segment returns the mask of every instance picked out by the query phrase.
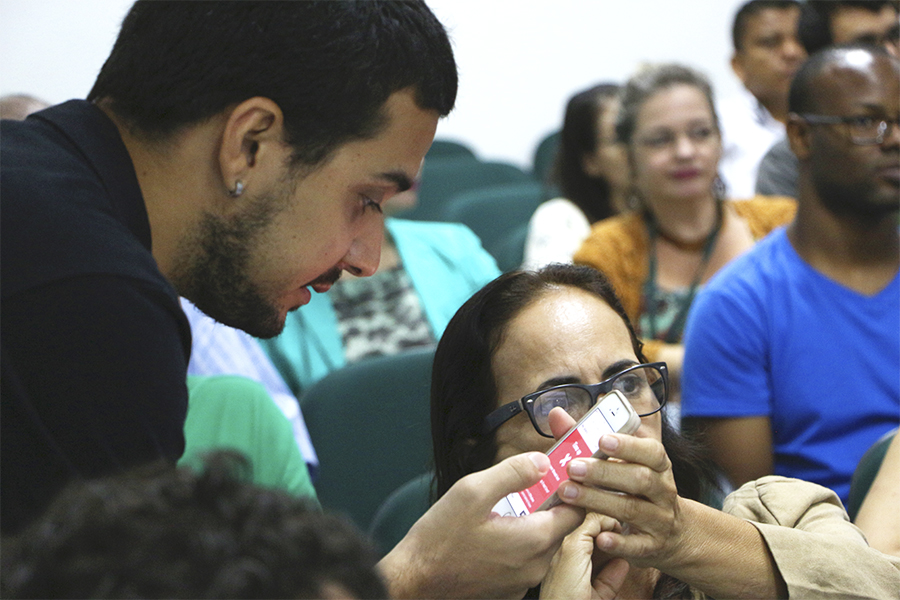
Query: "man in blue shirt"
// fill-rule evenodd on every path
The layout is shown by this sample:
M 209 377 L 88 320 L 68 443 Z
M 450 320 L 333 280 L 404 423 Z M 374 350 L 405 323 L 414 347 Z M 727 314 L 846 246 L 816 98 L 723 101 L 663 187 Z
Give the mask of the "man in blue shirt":
M 703 429 L 714 457 L 735 485 L 772 473 L 810 480 L 834 489 L 846 503 L 852 472 L 866 448 L 900 423 L 900 253 L 897 224 L 900 207 L 900 63 L 880 48 L 853 45 L 828 48 L 808 59 L 791 85 L 788 139 L 800 162 L 799 207 L 793 224 L 774 232 L 712 280 L 695 301 L 687 328 L 683 388 L 684 426 Z

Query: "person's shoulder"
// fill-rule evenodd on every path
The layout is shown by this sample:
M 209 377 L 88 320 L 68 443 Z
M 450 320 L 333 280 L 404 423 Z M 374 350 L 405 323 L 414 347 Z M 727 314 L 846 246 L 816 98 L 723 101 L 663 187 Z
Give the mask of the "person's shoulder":
M 457 263 L 474 256 L 490 256 L 484 248 L 480 238 L 466 224 L 449 222 L 418 221 L 390 218 L 385 223 L 404 261 L 412 254 L 421 253 L 416 258 L 421 259 L 428 256 L 439 255 L 452 262 Z
M 644 222 L 642 217 L 638 211 L 628 211 L 626 212 L 603 219 L 593 224 L 591 228 L 591 238 L 598 238 L 606 236 L 629 236 L 635 231 L 644 229 Z
M 240 402 L 246 411 L 261 410 L 269 412 L 269 405 L 276 408 L 263 384 L 257 381 L 241 375 L 222 374 L 220 375 L 190 375 L 187 379 L 188 388 L 192 404 L 200 401 L 228 405 Z
M 465 224 L 452 222 L 428 221 L 422 221 L 389 217 L 386 221 L 386 226 L 391 234 L 395 236 L 402 236 L 419 237 L 425 240 L 433 239 L 434 236 L 449 237 L 466 237 L 475 236 L 474 232 Z
M 577 213 L 583 215 L 582 211 L 569 199 L 562 197 L 556 197 L 542 202 L 535 211 L 535 215 L 541 215 L 564 212 L 565 213 Z
M 771 196 L 757 195 L 752 198 L 732 201 L 731 204 L 738 215 L 745 220 L 754 238 L 758 240 L 763 238 L 778 227 L 786 225 L 792 221 L 796 213 L 798 203 L 795 199 L 785 196 Z
M 777 229 L 770 235 L 761 240 L 743 254 L 735 258 L 721 269 L 705 286 L 702 293 L 706 296 L 714 294 L 733 296 L 737 295 L 741 296 L 750 295 L 757 296 L 766 294 L 773 286 L 777 286 L 784 278 L 783 244 L 787 242 L 785 229 Z

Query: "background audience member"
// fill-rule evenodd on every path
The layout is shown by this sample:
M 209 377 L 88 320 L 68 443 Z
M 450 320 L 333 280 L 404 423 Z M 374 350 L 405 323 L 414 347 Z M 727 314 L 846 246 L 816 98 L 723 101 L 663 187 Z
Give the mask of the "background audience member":
M 50 106 L 49 103 L 30 95 L 24 94 L 10 94 L 0 98 L 0 119 L 19 120 L 23 120 L 29 115 Z
M 297 395 L 330 372 L 352 363 L 372 357 L 393 354 L 419 346 L 434 346 L 456 309 L 475 291 L 500 273 L 495 260 L 482 246 L 480 240 L 469 228 L 462 224 L 417 221 L 393 218 L 389 215 L 416 205 L 415 190 L 408 190 L 384 203 L 385 225 L 380 261 L 373 276 L 365 278 L 344 276 L 325 293 L 315 294 L 303 309 L 289 314 L 282 335 L 261 342 L 289 386 Z
M 681 340 L 685 319 L 695 293 L 722 266 L 751 247 L 755 241 L 792 217 L 795 206 L 792 200 L 753 199 L 733 202 L 725 200 L 717 169 L 722 150 L 719 124 L 709 83 L 701 74 L 680 65 L 661 65 L 646 70 L 634 76 L 625 87 L 617 123 L 617 137 L 626 145 L 632 176 L 632 188 L 639 205 L 635 209 L 595 224 L 588 238 L 574 256 L 575 263 L 588 265 L 603 271 L 612 282 L 639 334 L 647 343 L 647 357 L 667 362 L 673 386 L 677 391 L 683 355 Z
M 376 558 L 368 542 L 352 525 L 338 517 L 322 513 L 315 504 L 248 483 L 250 466 L 237 454 L 220 452 L 209 455 L 199 471 L 162 465 L 148 466 L 103 479 L 73 484 L 58 497 L 47 513 L 16 539 L 4 539 L 2 558 L 2 592 L 6 598 L 387 598 L 387 593 L 376 567 Z
M 797 24 L 800 14 L 800 3 L 796 0 L 751 0 L 741 6 L 735 15 L 732 31 L 734 52 L 730 65 L 744 86 L 741 94 L 722 100 L 716 108 L 721 119 L 723 152 L 719 167 L 728 195 L 735 198 L 749 198 L 753 196 L 759 162 L 768 149 L 784 135 L 789 87 L 793 75 L 807 55 L 797 37 Z
M 829 45 L 856 42 L 883 46 L 892 55 L 900 57 L 900 4 L 895 0 L 807 0 L 804 5 L 799 23 L 799 36 L 807 52 L 811 54 Z M 792 153 L 787 138 L 782 137 L 766 154 L 761 161 L 757 176 L 756 193 L 797 197 L 797 157 Z
M 181 298 L 181 306 L 191 326 L 192 340 L 191 355 L 187 372 L 189 376 L 239 375 L 259 382 L 264 386 L 270 397 L 290 422 L 296 442 L 306 462 L 311 477 L 315 479 L 319 463 L 306 426 L 299 403 L 262 347 L 259 340 L 240 330 L 217 322 L 205 314 L 185 298 Z
M 600 397 L 613 388 L 624 392 L 642 418 L 636 435 L 604 435 L 600 439 L 601 450 L 619 461 L 575 458 L 566 467 L 572 481 L 560 487 L 561 496 L 590 510 L 581 528 L 566 538 L 541 586 L 541 598 L 613 597 L 640 598 L 796 598 L 894 597 L 900 583 L 900 563 L 868 548 L 862 535 L 849 522 L 835 493 L 812 483 L 772 476 L 742 487 L 725 501 L 724 512 L 697 502 L 711 483 L 709 474 L 683 439 L 660 417 L 666 401 L 665 373 L 659 365 L 648 364 L 631 324 L 605 276 L 593 269 L 568 265 L 552 265 L 536 272 L 513 272 L 499 277 L 465 303 L 448 325 L 435 356 L 432 393 L 432 431 L 438 495 L 447 491 L 459 478 L 521 452 L 545 451 Z
M 900 247 L 897 224 L 900 188 L 900 63 L 879 47 L 861 46 L 827 49 L 811 57 L 797 74 L 791 88 L 788 139 L 800 162 L 799 203 L 796 218 L 727 268 L 699 294 L 688 324 L 683 388 L 684 416 L 693 418 L 705 432 L 714 457 L 736 486 L 770 473 L 810 480 L 835 490 L 846 504 L 852 474 L 864 452 L 882 435 L 900 423 Z
M 242 376 L 230 375 L 193 376 L 188 376 L 189 405 L 185 422 L 185 450 L 177 464 L 193 464 L 201 457 L 209 452 L 221 449 L 238 451 L 248 460 L 252 473 L 252 482 L 258 485 L 283 489 L 295 496 L 316 499 L 316 491 L 306 462 L 297 444 L 291 424 L 275 404 L 264 386 L 259 382 Z
M 542 203 L 530 219 L 524 254 L 522 269 L 534 269 L 553 262 L 570 263 L 574 253 L 589 234 L 591 224 L 621 212 L 626 207 L 629 182 L 628 164 L 623 147 L 616 139 L 615 126 L 619 104 L 618 93 L 621 86 L 611 83 L 602 83 L 574 95 L 567 104 L 557 152 L 551 172 L 551 179 L 559 188 L 562 196 Z

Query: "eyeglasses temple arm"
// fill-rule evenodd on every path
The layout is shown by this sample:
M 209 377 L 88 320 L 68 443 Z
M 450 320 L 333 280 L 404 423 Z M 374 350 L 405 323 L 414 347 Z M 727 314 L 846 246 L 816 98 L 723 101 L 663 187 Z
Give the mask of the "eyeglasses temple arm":
M 490 413 L 485 419 L 484 433 L 490 433 L 503 423 L 524 410 L 520 401 L 515 401 L 507 404 Z

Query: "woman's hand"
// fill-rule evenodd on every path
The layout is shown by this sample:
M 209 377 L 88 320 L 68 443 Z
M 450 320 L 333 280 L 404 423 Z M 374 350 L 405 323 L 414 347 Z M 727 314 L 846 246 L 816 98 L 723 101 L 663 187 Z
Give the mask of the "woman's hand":
M 627 559 L 633 566 L 661 568 L 683 548 L 684 526 L 681 510 L 683 500 L 678 496 L 670 461 L 661 443 L 657 440 L 609 433 L 600 439 L 600 448 L 613 460 L 591 459 L 574 459 L 568 466 L 569 481 L 560 486 L 559 494 L 562 501 L 614 518 L 624 526 L 622 531 L 606 529 L 596 536 L 596 546 L 607 554 Z
M 598 564 L 597 559 L 600 553 L 594 551 L 595 537 L 604 531 L 622 531 L 618 521 L 610 517 L 596 513 L 588 513 L 580 527 L 566 537 L 553 559 L 549 570 L 541 585 L 541 598 L 565 598 L 591 600 L 611 600 L 616 597 L 629 571 L 629 565 L 625 560 L 617 558 Z

